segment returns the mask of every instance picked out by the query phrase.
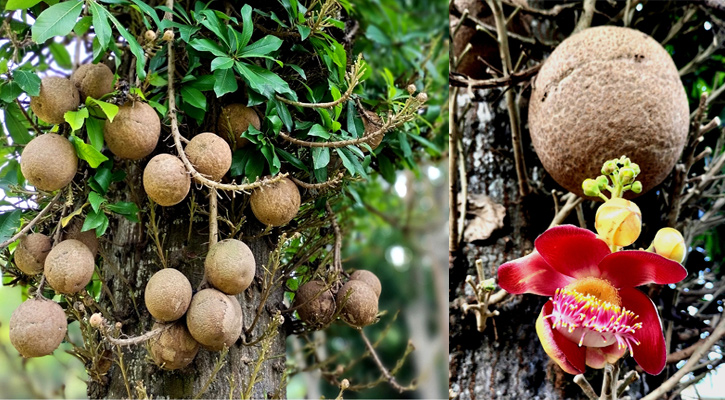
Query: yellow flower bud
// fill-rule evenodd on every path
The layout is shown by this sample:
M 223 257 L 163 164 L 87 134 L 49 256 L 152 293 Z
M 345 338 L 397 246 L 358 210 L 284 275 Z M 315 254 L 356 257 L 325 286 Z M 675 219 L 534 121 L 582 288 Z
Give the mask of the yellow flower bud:
M 641 232 L 641 212 L 638 206 L 631 201 L 620 198 L 612 198 L 600 206 L 596 214 L 595 227 L 600 237 L 609 244 L 622 247 L 630 245 L 635 242 Z
M 681 263 L 684 259 L 687 251 L 684 239 L 682 235 L 677 229 L 667 227 L 669 228 L 663 228 L 658 231 L 653 242 L 653 246 L 654 252 L 668 259 Z

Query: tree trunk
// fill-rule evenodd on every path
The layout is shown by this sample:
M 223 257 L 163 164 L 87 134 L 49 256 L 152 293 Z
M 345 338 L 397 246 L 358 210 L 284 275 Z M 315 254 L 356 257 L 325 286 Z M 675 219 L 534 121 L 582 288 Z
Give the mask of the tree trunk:
M 223 360 L 224 366 L 212 377 L 220 353 L 201 349 L 192 363 L 185 368 L 175 371 L 164 371 L 151 362 L 144 344 L 123 348 L 123 370 L 118 357 L 102 381 L 89 381 L 88 394 L 90 398 L 117 398 L 140 397 L 139 389 L 144 388 L 148 397 L 189 398 L 241 398 L 244 388 L 248 385 L 260 351 L 260 345 L 244 346 L 239 339 Z M 103 264 L 100 269 L 108 290 L 104 289 L 99 302 L 107 311 L 110 322 L 121 322 L 123 334 L 135 336 L 150 330 L 154 320 L 145 309 L 143 293 L 149 278 L 162 267 L 147 220 L 134 224 L 122 218 L 115 218 L 102 241 Z M 186 202 L 182 205 L 166 208 L 156 206 L 159 234 L 169 267 L 178 269 L 188 277 L 193 288 L 197 288 L 202 279 L 204 271 L 204 259 L 208 245 L 208 218 L 196 217 L 189 236 L 189 208 Z M 285 332 L 281 329 L 273 340 L 271 349 L 256 376 L 259 381 L 254 387 L 251 398 L 285 398 L 286 389 L 282 379 L 285 368 Z M 272 249 L 266 238 L 245 241 L 254 254 L 257 267 L 256 278 L 250 287 L 237 297 L 242 306 L 245 330 L 252 324 L 260 299 L 263 268 Z M 115 200 L 134 201 L 143 209 L 149 207 L 141 183 L 142 170 L 138 164 L 127 163 L 127 188 L 118 187 L 110 193 L 122 193 L 123 198 Z M 278 286 L 270 296 L 252 333 L 246 340 L 251 343 L 262 334 L 275 310 L 279 309 L 283 299 L 283 290 Z M 203 204 L 208 201 L 196 192 L 196 201 Z

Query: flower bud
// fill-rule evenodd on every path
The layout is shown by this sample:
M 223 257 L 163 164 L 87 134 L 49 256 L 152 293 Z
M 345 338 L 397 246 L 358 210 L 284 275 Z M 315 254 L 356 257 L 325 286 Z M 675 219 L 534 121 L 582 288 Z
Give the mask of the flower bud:
M 640 181 L 636 181 L 633 184 L 632 182 L 631 191 L 638 194 L 642 192 L 642 184 Z
M 686 255 L 686 247 L 684 239 L 681 233 L 676 229 L 667 227 L 659 230 L 654 238 L 653 245 L 654 252 L 664 257 L 677 262 L 682 263 Z
M 345 390 L 349 388 L 350 384 L 348 380 L 349 379 L 343 379 L 340 384 L 340 388 L 343 390 Z
M 173 30 L 169 30 L 171 29 L 165 31 L 163 36 L 162 39 L 167 42 L 170 41 L 174 40 L 174 34 Z
M 610 160 L 605 162 L 602 168 L 601 173 L 604 175 L 609 175 L 616 171 L 617 167 L 616 160 Z
M 407 86 L 407 91 L 411 96 L 416 90 L 416 86 L 413 84 L 411 84 Z
M 149 42 L 152 42 L 156 40 L 157 36 L 155 32 L 151 30 L 147 30 L 144 35 L 145 39 Z
M 608 184 L 609 183 L 609 179 L 605 176 L 604 175 L 600 175 L 596 180 L 598 187 L 601 189 L 605 188 Z
M 629 184 L 633 182 L 636 176 L 635 172 L 634 171 L 631 167 L 624 167 L 620 169 L 619 173 L 619 177 L 622 184 L 625 185 Z
M 641 212 L 638 206 L 634 202 L 620 198 L 612 198 L 600 206 L 597 211 L 595 221 L 595 227 L 600 237 L 609 244 L 622 247 L 630 245 L 635 242 L 641 232 Z
M 640 175 L 638 174 L 642 171 L 641 170 L 638 164 L 634 163 L 632 163 L 628 166 L 634 171 L 635 176 Z
M 599 195 L 600 191 L 600 187 L 597 181 L 596 181 L 592 179 L 586 179 L 582 184 L 582 188 L 585 195 L 587 196 L 596 197 Z
M 95 328 L 97 328 L 101 326 L 103 318 L 102 317 L 100 313 L 96 313 L 92 314 L 89 320 L 90 325 Z
M 421 92 L 416 97 L 417 100 L 422 103 L 426 102 L 428 99 L 427 93 Z

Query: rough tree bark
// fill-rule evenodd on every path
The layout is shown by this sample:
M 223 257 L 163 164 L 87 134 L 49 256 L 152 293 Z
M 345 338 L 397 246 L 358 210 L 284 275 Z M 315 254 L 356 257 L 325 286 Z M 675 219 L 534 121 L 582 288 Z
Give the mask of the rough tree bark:
M 239 398 L 251 375 L 254 363 L 259 357 L 260 345 L 244 346 L 239 339 L 226 356 L 224 365 L 214 377 L 205 392 L 201 391 L 211 377 L 220 353 L 201 349 L 192 364 L 181 370 L 164 372 L 149 359 L 145 345 L 123 347 L 123 358 L 126 377 L 117 362 L 113 365 L 103 382 L 89 381 L 88 394 L 90 398 L 129 398 L 126 381 L 131 389 L 130 397 L 137 397 L 136 386 L 141 383 L 149 396 L 175 398 Z M 100 304 L 108 311 L 113 322 L 122 322 L 124 335 L 137 335 L 150 330 L 154 320 L 145 309 L 143 297 L 145 286 L 152 274 L 162 268 L 150 230 L 145 227 L 148 220 L 135 224 L 118 217 L 111 225 L 101 243 L 102 264 L 99 270 L 109 290 L 102 293 Z M 208 245 L 208 218 L 196 214 L 188 241 L 190 218 L 189 207 L 186 203 L 170 208 L 156 207 L 157 218 L 160 218 L 159 235 L 165 238 L 163 246 L 168 253 L 167 259 L 168 267 L 178 269 L 188 277 L 194 289 L 202 280 L 204 268 L 203 264 Z M 269 361 L 264 362 L 258 376 L 262 380 L 254 386 L 253 398 L 277 397 L 284 398 L 286 391 L 281 381 L 285 368 L 285 332 L 281 329 L 273 342 Z M 245 241 L 255 255 L 257 271 L 254 283 L 237 298 L 242 306 L 245 329 L 250 326 L 255 315 L 261 291 L 262 268 L 273 248 L 268 237 Z M 119 193 L 122 201 L 136 201 L 140 208 L 147 206 L 141 182 L 142 170 L 139 165 L 127 163 L 127 186 L 121 185 L 111 192 Z M 262 334 L 275 310 L 282 306 L 283 290 L 278 287 L 270 296 L 252 335 L 246 340 L 251 342 Z M 203 203 L 208 201 L 197 192 L 195 201 Z M 238 196 L 234 201 L 238 209 L 245 196 Z M 248 220 L 246 226 L 257 225 Z

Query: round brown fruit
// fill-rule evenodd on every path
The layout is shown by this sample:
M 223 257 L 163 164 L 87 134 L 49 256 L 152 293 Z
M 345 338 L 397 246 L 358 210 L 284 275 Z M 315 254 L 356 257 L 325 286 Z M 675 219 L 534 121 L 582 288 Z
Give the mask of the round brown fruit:
M 95 99 L 99 99 L 103 96 L 113 91 L 114 74 L 106 64 L 102 63 L 94 64 L 91 63 L 82 65 L 72 74 L 70 79 L 80 93 L 80 101 L 85 102 L 87 97 L 89 96 Z
M 150 160 L 144 170 L 143 177 L 143 186 L 147 194 L 153 201 L 162 206 L 172 206 L 177 204 L 184 200 L 190 189 L 191 180 L 182 161 L 170 154 L 159 154 Z
M 261 127 L 260 119 L 253 109 L 243 105 L 234 103 L 227 106 L 222 109 L 220 117 L 217 126 L 218 135 L 225 139 L 230 145 L 233 151 L 243 147 L 248 143 L 247 139 L 240 137 L 248 128 L 250 124 L 255 128 L 259 130 Z
M 149 280 L 146 286 L 144 296 L 146 306 L 150 314 L 156 319 L 163 322 L 167 322 L 176 321 L 184 315 L 189 307 L 192 296 L 192 288 L 190 283 L 184 274 L 173 268 L 164 268 L 154 274 Z
M 242 312 L 241 305 L 235 297 L 226 295 L 219 290 L 208 288 L 197 292 L 193 297 L 186 316 L 187 327 L 192 336 L 206 349 L 214 351 L 219 351 L 225 347 L 232 347 L 241 334 L 242 328 Z
M 640 166 L 642 172 L 638 178 L 643 184 L 643 193 L 660 183 L 671 171 L 684 146 L 688 130 L 689 118 L 688 100 L 676 67 L 667 51 L 654 39 L 637 30 L 612 26 L 602 26 L 585 30 L 570 37 L 560 44 L 546 61 L 537 76 L 529 105 L 529 124 L 533 145 L 545 168 L 557 182 L 570 191 L 583 197 L 582 181 L 598 176 L 605 161 L 625 155 Z
M 380 280 L 373 272 L 366 270 L 355 270 L 350 276 L 350 280 L 356 280 L 361 281 L 367 284 L 372 288 L 375 293 L 377 297 L 379 297 L 382 289 Z
M 44 270 L 45 276 L 50 286 L 58 292 L 65 294 L 73 294 L 82 291 L 91 280 L 94 270 L 95 264 L 93 255 L 86 245 L 77 240 L 70 239 L 61 242 L 54 247 L 49 253 L 45 261 Z
M 177 370 L 185 367 L 192 362 L 199 350 L 199 343 L 192 337 L 183 321 L 178 321 L 149 341 L 149 350 L 152 358 L 157 365 L 166 370 Z M 152 329 L 156 329 L 162 326 L 156 322 Z
M 378 311 L 378 296 L 376 296 L 374 289 L 364 282 L 357 280 L 350 280 L 341 287 L 336 296 L 336 307 L 341 310 L 340 315 L 344 321 L 353 326 L 358 327 L 363 327 L 371 324 L 375 322 Z
M 68 79 L 60 77 L 46 77 L 41 80 L 41 86 L 39 95 L 35 97 L 31 97 L 30 103 L 30 107 L 36 116 L 47 123 L 54 124 L 61 124 L 65 122 L 64 114 L 68 111 L 72 111 L 77 109 L 80 103 L 80 98 L 79 93 L 74 84 Z
M 255 274 L 256 268 L 256 263 L 252 252 L 247 245 L 238 240 L 232 239 L 227 239 L 219 242 L 210 247 L 205 260 L 205 270 L 208 281 L 213 286 L 228 295 L 235 295 L 240 293 L 250 286 Z
M 254 190 L 250 197 L 250 202 L 253 213 L 258 220 L 266 225 L 277 226 L 285 225 L 293 219 L 298 213 L 301 202 L 300 192 L 294 182 L 287 178 L 281 180 Z
M 156 146 L 160 136 L 161 128 L 160 120 L 155 110 L 147 104 L 142 102 L 126 102 L 119 110 L 113 121 L 106 121 L 103 131 L 106 144 L 113 154 L 124 159 L 137 160 L 143 158 L 152 153 Z
M 24 301 L 13 313 L 9 323 L 9 337 L 12 344 L 23 357 L 39 357 L 51 354 L 59 347 L 65 336 L 67 329 L 67 319 L 64 311 L 56 302 L 45 299 L 34 299 Z
M 52 133 L 48 133 L 37 136 L 28 143 L 22 153 L 20 162 L 21 170 L 28 182 L 39 190 L 54 191 L 64 187 L 72 181 L 76 173 L 78 161 L 74 147 L 65 137 Z
M 14 254 L 15 265 L 24 273 L 28 275 L 36 275 L 43 272 L 45 259 L 53 246 L 49 237 L 43 234 L 37 233 L 33 233 L 21 238 Z
M 312 280 L 301 286 L 297 291 L 295 296 L 294 307 L 299 307 L 297 310 L 301 320 L 314 327 L 325 326 L 331 322 L 336 309 L 335 298 L 324 282 L 320 280 Z
M 232 161 L 232 152 L 228 143 L 223 139 L 214 133 L 206 132 L 193 137 L 184 150 L 189 160 L 194 166 L 198 172 L 210 179 L 216 181 L 220 181 L 230 168 Z
M 80 241 L 87 246 L 95 258 L 98 252 L 99 246 L 99 242 L 94 229 L 92 230 L 81 232 L 82 226 L 82 222 L 75 218 L 68 226 L 62 236 L 62 240 L 73 239 Z

